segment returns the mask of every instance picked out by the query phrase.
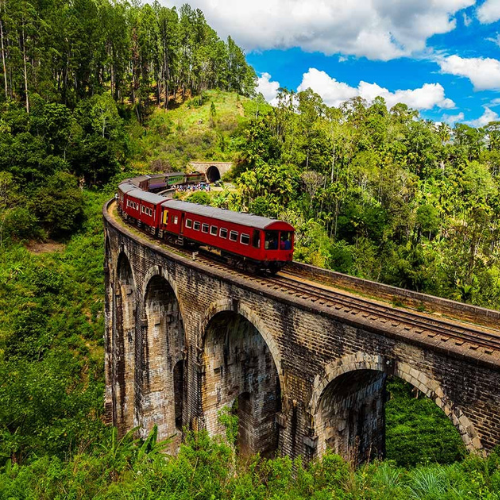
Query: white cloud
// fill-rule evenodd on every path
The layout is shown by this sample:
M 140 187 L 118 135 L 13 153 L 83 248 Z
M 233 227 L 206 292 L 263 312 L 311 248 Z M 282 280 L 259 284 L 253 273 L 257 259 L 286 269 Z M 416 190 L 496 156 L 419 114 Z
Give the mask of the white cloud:
M 469 78 L 476 90 L 492 89 L 496 89 L 500 88 L 500 61 L 492 58 L 462 58 L 453 54 L 453 56 L 437 58 L 437 62 L 440 66 L 442 72 Z
M 265 72 L 258 79 L 257 93 L 262 93 L 265 99 L 272 104 L 276 104 L 276 97 L 280 86 L 279 82 L 275 81 L 270 81 L 271 77 L 269 73 Z
M 494 22 L 500 19 L 500 0 L 486 0 L 477 10 L 477 17 L 481 23 L 485 24 L 489 24 Z
M 498 114 L 487 107 L 485 107 L 485 110 L 482 116 L 477 119 L 464 122 L 470 125 L 476 127 L 481 127 L 486 126 L 489 122 L 493 121 L 497 121 L 499 119 L 499 115 Z
M 485 40 L 490 41 L 494 43 L 499 46 L 500 46 L 500 34 L 497 33 L 495 37 L 494 38 L 490 37 Z
M 347 84 L 342 82 L 338 82 L 335 78 L 331 78 L 328 74 L 323 71 L 320 71 L 314 68 L 310 68 L 306 74 L 304 72 L 302 81 L 297 90 L 302 91 L 310 88 L 315 92 L 320 95 L 327 105 L 337 107 L 343 102 L 359 95 L 358 89 L 351 87 Z
M 423 50 L 429 37 L 451 31 L 456 27 L 455 15 L 462 9 L 474 4 L 476 0 L 429 0 L 413 1 L 391 0 L 281 0 L 191 0 L 190 5 L 203 11 L 209 23 L 223 37 L 230 35 L 246 50 L 299 47 L 306 51 L 317 51 L 330 55 L 338 53 L 346 55 L 363 56 L 375 60 L 388 60 Z M 167 5 L 180 7 L 186 0 L 161 0 Z
M 336 80 L 323 71 L 318 70 L 314 68 L 310 68 L 308 72 L 303 75 L 303 79 L 297 90 L 300 91 L 310 88 L 321 96 L 327 105 L 336 107 L 347 100 L 353 97 L 359 96 L 368 101 L 373 101 L 375 97 L 380 96 L 384 98 L 389 109 L 390 108 L 400 102 L 408 105 L 409 107 L 420 110 L 429 110 L 436 106 L 440 108 L 447 109 L 453 108 L 455 105 L 451 99 L 445 98 L 445 93 L 443 88 L 440 84 L 430 83 L 424 84 L 421 88 L 405 90 L 399 90 L 391 92 L 375 83 L 369 83 L 361 81 L 357 87 L 352 87 L 345 83 Z
M 461 112 L 455 115 L 450 115 L 444 114 L 442 117 L 442 121 L 450 125 L 452 125 L 456 123 L 464 120 L 464 114 L 465 113 Z
M 493 107 L 498 106 L 500 105 L 500 98 L 493 98 L 488 105 L 489 107 Z
M 472 23 L 472 19 L 465 13 L 463 13 L 463 22 L 465 27 L 467 27 Z

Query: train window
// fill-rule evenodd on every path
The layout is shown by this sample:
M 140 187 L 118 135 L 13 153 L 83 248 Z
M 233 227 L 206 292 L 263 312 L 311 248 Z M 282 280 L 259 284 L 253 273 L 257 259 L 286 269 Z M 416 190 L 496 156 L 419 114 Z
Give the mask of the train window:
M 171 219 L 173 224 L 177 224 L 178 222 L 178 216 L 176 216 L 172 215 Z
M 234 231 L 230 231 L 230 234 L 229 239 L 232 241 L 237 241 L 238 239 L 238 232 Z
M 204 233 L 208 233 L 209 231 L 209 225 L 204 223 L 203 225 L 202 223 L 202 232 Z
M 280 249 L 283 250 L 291 250 L 291 233 L 287 231 L 283 231 L 281 232 L 280 245 Z
M 279 236 L 279 232 L 277 231 L 266 231 L 265 234 L 265 249 L 268 250 L 277 250 L 278 248 Z
M 241 234 L 241 236 L 240 240 L 241 244 L 248 245 L 250 241 L 250 236 L 247 234 Z
M 192 221 L 191 219 L 187 219 L 185 224 L 186 228 L 192 228 Z
M 195 221 L 193 227 L 194 230 L 200 230 L 200 223 L 199 221 Z
M 216 236 L 218 231 L 218 227 L 213 225 L 212 225 L 210 229 L 210 233 L 211 235 Z
M 220 231 L 219 236 L 222 238 L 227 238 L 228 230 L 225 228 L 221 228 Z
M 260 248 L 260 234 L 261 234 L 259 230 L 254 230 L 253 235 L 253 239 L 252 244 L 254 248 Z

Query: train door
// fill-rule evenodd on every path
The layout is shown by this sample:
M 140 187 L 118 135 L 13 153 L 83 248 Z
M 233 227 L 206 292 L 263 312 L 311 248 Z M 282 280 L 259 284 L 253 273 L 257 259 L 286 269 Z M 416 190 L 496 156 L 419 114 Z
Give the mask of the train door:
M 167 209 L 164 209 L 162 215 L 162 222 L 164 226 L 167 226 L 168 224 L 168 217 L 169 213 Z
M 181 214 L 180 227 L 179 234 L 181 235 L 183 234 L 184 224 L 185 214 L 183 211 Z

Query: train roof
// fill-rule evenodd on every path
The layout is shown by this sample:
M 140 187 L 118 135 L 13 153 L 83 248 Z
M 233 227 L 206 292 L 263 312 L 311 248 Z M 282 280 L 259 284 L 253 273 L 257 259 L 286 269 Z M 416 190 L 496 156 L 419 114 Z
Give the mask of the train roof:
M 185 173 L 181 172 L 173 172 L 169 173 L 163 173 L 153 174 L 149 174 L 146 176 L 150 179 L 153 179 L 164 178 L 172 176 L 185 175 Z
M 129 191 L 128 195 L 137 199 L 151 203 L 156 205 L 166 200 L 165 197 L 136 188 L 136 189 Z
M 125 181 L 124 182 L 133 184 L 134 185 L 137 187 L 139 187 L 140 183 L 148 178 L 146 175 L 145 175 L 137 177 L 128 179 Z
M 272 229 L 272 226 L 279 225 L 279 229 L 294 231 L 294 228 L 289 223 L 271 218 L 263 217 L 248 213 L 244 213 L 231 211 L 213 207 L 175 200 L 166 200 L 164 206 L 197 215 L 208 217 L 219 220 L 243 225 L 259 229 Z
M 137 189 L 137 186 L 127 181 L 120 184 L 119 183 L 118 189 L 120 189 L 123 193 L 127 193 L 132 190 Z

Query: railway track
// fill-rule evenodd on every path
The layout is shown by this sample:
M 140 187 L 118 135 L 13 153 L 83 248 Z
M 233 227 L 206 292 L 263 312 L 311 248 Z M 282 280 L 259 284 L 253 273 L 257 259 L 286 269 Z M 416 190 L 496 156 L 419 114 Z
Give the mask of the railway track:
M 153 237 L 149 234 L 140 230 L 135 225 L 127 224 L 140 232 L 142 236 L 152 242 L 187 258 L 192 259 L 194 254 L 195 259 L 228 274 L 242 278 L 267 289 L 276 291 L 347 314 L 361 318 L 365 321 L 371 321 L 384 324 L 393 328 L 399 329 L 402 333 L 415 333 L 419 336 L 444 343 L 448 342 L 474 350 L 482 349 L 486 354 L 491 354 L 495 351 L 500 352 L 500 330 L 487 328 L 479 329 L 461 322 L 436 318 L 426 314 L 395 307 L 346 293 L 319 283 L 314 283 L 298 273 L 283 271 L 272 277 L 264 277 L 235 269 L 224 262 L 222 258 L 202 249 L 196 252 L 188 249 L 170 245 Z
M 480 329 L 461 323 L 443 320 L 419 313 L 382 304 L 335 290 L 327 290 L 320 285 L 316 286 L 312 284 L 303 282 L 299 274 L 289 274 L 287 270 L 269 280 L 279 286 L 287 285 L 294 290 L 296 296 L 306 299 L 355 315 L 359 315 L 365 319 L 389 324 L 395 328 L 399 327 L 404 330 L 409 331 L 432 338 L 436 337 L 445 342 L 452 339 L 464 343 L 468 343 L 470 348 L 484 347 L 487 351 L 496 350 L 500 351 L 500 331 L 489 329 Z

